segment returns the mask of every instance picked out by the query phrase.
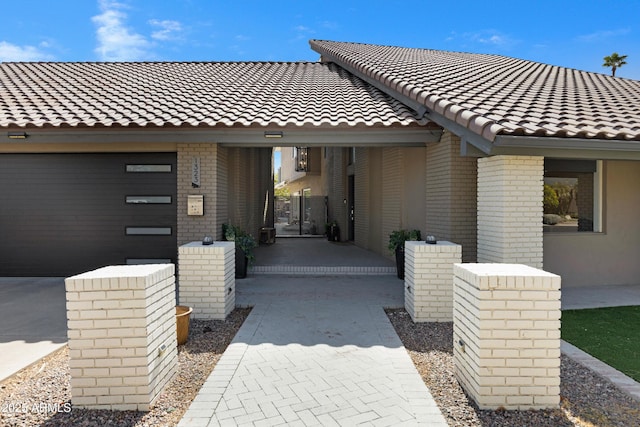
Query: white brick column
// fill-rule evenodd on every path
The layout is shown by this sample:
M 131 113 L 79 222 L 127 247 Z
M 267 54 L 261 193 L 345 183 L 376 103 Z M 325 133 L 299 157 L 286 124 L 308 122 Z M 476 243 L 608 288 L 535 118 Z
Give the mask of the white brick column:
M 454 353 L 455 375 L 462 386 L 481 409 L 496 409 L 502 407 L 508 410 L 519 410 L 557 408 L 560 402 L 560 277 L 528 266 L 515 264 L 457 264 L 454 268 Z
M 179 296 L 180 304 L 193 307 L 192 317 L 206 319 L 225 319 L 235 307 L 235 242 L 223 242 L 217 241 L 210 245 L 204 245 L 200 242 L 192 242 L 179 247 L 178 261 L 179 279 Z
M 156 265 L 110 266 L 65 279 L 66 291 L 72 403 L 77 408 L 148 411 L 154 401 L 177 370 L 177 347 L 175 305 L 175 268 L 173 264 Z
M 519 263 L 542 269 L 543 261 L 543 192 L 544 158 L 533 156 L 495 156 L 478 159 L 478 208 L 477 212 L 478 230 L 478 247 L 477 256 L 478 262 Z
M 436 244 L 428 244 L 424 242 L 409 241 L 405 243 L 405 307 L 414 322 L 453 322 L 453 264 L 461 262 L 462 246 L 446 241 L 441 241 Z

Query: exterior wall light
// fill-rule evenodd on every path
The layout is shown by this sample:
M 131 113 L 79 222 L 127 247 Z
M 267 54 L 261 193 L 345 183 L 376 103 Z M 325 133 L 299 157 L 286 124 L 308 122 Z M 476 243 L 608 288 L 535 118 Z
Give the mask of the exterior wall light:
M 281 131 L 265 131 L 264 133 L 264 137 L 267 138 L 282 138 L 283 136 L 283 132 Z
M 26 132 L 8 132 L 7 135 L 9 139 L 26 139 L 28 135 L 27 134 Z

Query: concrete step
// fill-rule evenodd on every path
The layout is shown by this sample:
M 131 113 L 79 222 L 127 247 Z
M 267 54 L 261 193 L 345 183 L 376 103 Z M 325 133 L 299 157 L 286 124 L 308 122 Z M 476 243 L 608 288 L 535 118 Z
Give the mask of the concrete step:
M 377 266 L 309 266 L 283 265 L 263 266 L 250 266 L 248 273 L 253 274 L 306 275 L 314 275 L 318 274 L 327 275 L 395 275 L 396 271 L 395 267 Z

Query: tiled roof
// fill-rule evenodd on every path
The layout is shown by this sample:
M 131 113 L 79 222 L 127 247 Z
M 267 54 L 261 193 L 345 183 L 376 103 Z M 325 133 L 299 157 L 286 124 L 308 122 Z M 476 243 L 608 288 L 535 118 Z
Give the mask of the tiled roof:
M 409 108 L 334 64 L 253 62 L 240 63 L 150 62 L 142 63 L 0 63 L 0 128 L 113 127 L 254 127 L 279 126 L 314 127 L 409 127 L 429 124 L 428 119 L 420 118 Z
M 619 140 L 640 140 L 640 81 L 631 80 L 495 55 L 447 52 L 434 50 L 313 40 L 310 46 L 328 60 L 351 69 L 362 77 L 372 79 L 444 117 L 491 141 L 498 135 L 589 138 Z

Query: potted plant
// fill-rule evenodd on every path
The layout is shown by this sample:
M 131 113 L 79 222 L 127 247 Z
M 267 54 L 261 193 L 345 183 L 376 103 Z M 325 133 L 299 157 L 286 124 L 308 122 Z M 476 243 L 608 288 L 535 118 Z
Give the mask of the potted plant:
M 235 258 L 235 278 L 245 278 L 247 274 L 247 268 L 249 264 L 253 263 L 255 257 L 253 253 L 253 249 L 258 246 L 254 237 L 244 231 L 239 227 L 227 224 L 223 224 L 223 235 L 226 240 L 235 242 L 235 247 L 236 251 Z
M 405 260 L 404 247 L 406 240 L 416 241 L 421 240 L 421 235 L 420 230 L 415 229 L 413 230 L 408 230 L 402 229 L 400 230 L 396 230 L 391 233 L 389 237 L 389 243 L 388 247 L 391 252 L 395 254 L 396 261 L 397 275 L 399 279 L 404 279 L 404 262 Z

